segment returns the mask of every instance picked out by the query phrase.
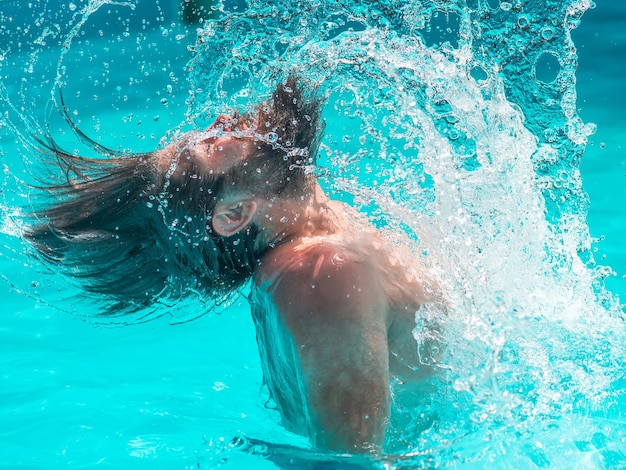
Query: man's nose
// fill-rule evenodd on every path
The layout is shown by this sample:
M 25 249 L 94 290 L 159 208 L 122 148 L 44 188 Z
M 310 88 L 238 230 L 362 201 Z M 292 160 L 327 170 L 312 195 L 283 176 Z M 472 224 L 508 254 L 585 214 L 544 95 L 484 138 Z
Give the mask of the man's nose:
M 220 128 L 225 131 L 229 131 L 232 130 L 233 123 L 233 119 L 230 115 L 224 114 L 220 114 L 215 121 L 207 130 L 213 129 Z

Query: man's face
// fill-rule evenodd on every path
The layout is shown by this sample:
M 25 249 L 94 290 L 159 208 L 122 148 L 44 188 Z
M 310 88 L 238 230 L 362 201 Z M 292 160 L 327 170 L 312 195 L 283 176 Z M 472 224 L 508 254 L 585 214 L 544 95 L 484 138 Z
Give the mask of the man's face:
M 187 161 L 192 164 L 203 174 L 222 174 L 226 172 L 233 166 L 245 160 L 252 150 L 253 140 L 243 135 L 249 128 L 247 124 L 241 124 L 229 115 L 220 115 L 213 124 L 204 131 L 192 131 L 183 135 L 180 140 L 173 142 L 159 152 L 160 164 L 169 167 L 173 158 L 179 155 L 178 165 L 184 167 Z

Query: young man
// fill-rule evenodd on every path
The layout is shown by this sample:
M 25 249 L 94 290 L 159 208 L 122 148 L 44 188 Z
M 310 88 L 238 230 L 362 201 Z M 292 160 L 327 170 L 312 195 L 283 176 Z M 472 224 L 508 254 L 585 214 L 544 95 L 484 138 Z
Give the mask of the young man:
M 287 429 L 309 436 L 315 446 L 339 451 L 360 452 L 381 449 L 390 412 L 390 377 L 414 382 L 422 375 L 414 336 L 415 314 L 428 295 L 420 268 L 405 265 L 411 254 L 402 259 L 396 248 L 347 205 L 329 200 L 320 187 L 312 170 L 322 130 L 319 101 L 306 95 L 298 81 L 291 79 L 277 88 L 271 99 L 246 116 L 222 116 L 204 132 L 189 132 L 155 153 L 124 157 L 91 142 L 106 158 L 90 159 L 67 154 L 49 140 L 44 146 L 62 165 L 68 180 L 47 190 L 58 201 L 36 213 L 41 222 L 26 235 L 45 258 L 66 268 L 69 273 L 82 279 L 86 289 L 116 300 L 109 312 L 117 314 L 145 307 L 162 298 L 175 298 L 193 290 L 219 299 L 252 280 L 249 298 L 266 382 Z

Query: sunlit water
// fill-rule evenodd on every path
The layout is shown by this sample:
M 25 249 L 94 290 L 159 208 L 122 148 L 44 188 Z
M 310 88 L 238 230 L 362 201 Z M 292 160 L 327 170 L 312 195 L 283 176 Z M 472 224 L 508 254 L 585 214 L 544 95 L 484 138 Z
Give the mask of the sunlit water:
M 322 459 L 358 466 L 386 466 L 613 467 L 626 463 L 626 433 L 624 425 L 624 320 L 617 296 L 624 288 L 607 264 L 624 259 L 617 240 L 597 253 L 587 221 L 589 205 L 580 174 L 581 160 L 592 154 L 589 175 L 597 175 L 598 148 L 619 154 L 619 136 L 600 140 L 603 131 L 584 119 L 576 88 L 576 52 L 571 34 L 591 4 L 584 0 L 533 2 L 468 1 L 404 2 L 319 2 L 226 3 L 223 19 L 196 29 L 175 23 L 171 4 L 97 1 L 0 3 L 3 187 L 1 272 L 7 283 L 5 310 L 0 326 L 0 464 L 8 467 L 92 466 L 182 468 L 306 466 Z M 158 146 L 162 137 L 205 125 L 226 108 L 248 108 L 265 96 L 289 70 L 311 79 L 328 98 L 324 113 L 328 125 L 320 160 L 320 181 L 336 197 L 353 203 L 379 225 L 402 235 L 435 275 L 449 302 L 448 315 L 426 308 L 419 324 L 435 319 L 444 326 L 436 339 L 441 354 L 426 358 L 440 373 L 415 408 L 404 410 L 388 437 L 387 456 L 373 461 L 325 456 L 308 451 L 306 441 L 281 429 L 277 414 L 266 403 L 253 329 L 243 298 L 229 308 L 186 323 L 208 311 L 212 303 L 192 299 L 175 309 L 161 306 L 148 314 L 153 321 L 119 328 L 91 320 L 100 307 L 96 299 L 84 299 L 73 284 L 25 253 L 19 234 L 21 208 L 28 205 L 32 172 L 44 171 L 33 161 L 30 133 L 48 129 L 60 142 L 85 152 L 56 109 L 60 87 L 72 118 L 88 135 L 115 149 L 146 152 Z M 417 328 L 416 347 L 422 348 L 424 330 Z M 244 438 L 273 443 L 269 447 Z

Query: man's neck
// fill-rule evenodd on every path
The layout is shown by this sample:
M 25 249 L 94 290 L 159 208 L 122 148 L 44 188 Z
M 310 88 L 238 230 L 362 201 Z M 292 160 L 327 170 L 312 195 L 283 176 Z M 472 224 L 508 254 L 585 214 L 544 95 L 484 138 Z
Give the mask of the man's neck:
M 303 238 L 330 235 L 336 233 L 339 229 L 342 214 L 341 205 L 330 200 L 317 183 L 315 183 L 315 188 L 310 194 L 302 198 L 297 197 L 289 198 L 277 198 L 271 201 L 263 200 L 258 202 L 259 206 L 258 214 L 255 218 L 256 222 L 261 229 L 261 235 L 263 242 L 276 246 L 282 244 L 295 242 Z

